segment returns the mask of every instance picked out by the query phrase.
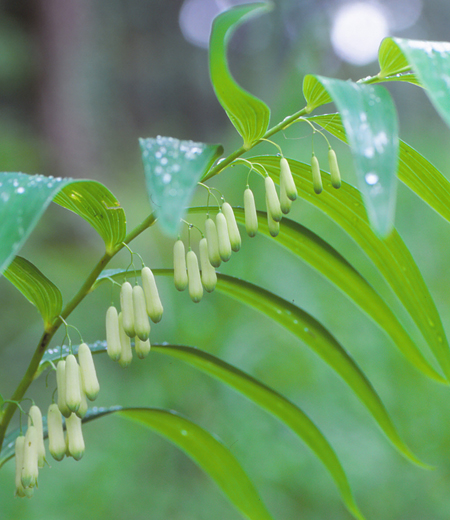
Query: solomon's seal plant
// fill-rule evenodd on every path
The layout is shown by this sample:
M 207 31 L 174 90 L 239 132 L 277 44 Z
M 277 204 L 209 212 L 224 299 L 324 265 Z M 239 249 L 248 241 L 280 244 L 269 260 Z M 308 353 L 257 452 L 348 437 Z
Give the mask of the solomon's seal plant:
M 48 437 L 49 452 L 57 462 L 68 455 L 78 461 L 84 454 L 83 423 L 115 413 L 152 429 L 186 452 L 218 485 L 244 518 L 262 520 L 284 517 L 281 511 L 269 511 L 240 463 L 226 445 L 191 420 L 174 411 L 151 408 L 151 395 L 143 408 L 88 408 L 88 400 L 96 400 L 100 387 L 92 355 L 104 364 L 103 352 L 123 367 L 130 366 L 134 350 L 140 360 L 156 352 L 178 359 L 234 388 L 290 428 L 312 451 L 331 476 L 349 513 L 356 519 L 366 518 L 357 506 L 344 468 L 325 435 L 299 406 L 251 375 L 200 348 L 150 341 L 164 313 L 157 285 L 158 277 L 172 277 L 177 291 L 187 290 L 194 303 L 210 298 L 214 289 L 266 315 L 267 323 L 276 322 L 320 356 L 354 393 L 397 452 L 416 466 L 429 467 L 409 449 L 369 378 L 336 337 L 304 309 L 248 281 L 216 271 L 238 251 L 250 247 L 247 239 L 241 240 L 240 225 L 251 238 L 258 233 L 275 236 L 274 255 L 280 246 L 316 269 L 374 321 L 408 362 L 425 376 L 447 386 L 450 381 L 450 349 L 436 305 L 413 258 L 393 226 L 397 177 L 449 222 L 450 184 L 426 159 L 399 139 L 396 111 L 389 93 L 380 82 L 408 82 L 423 87 L 446 122 L 450 122 L 450 44 L 386 38 L 379 50 L 380 71 L 376 75 L 353 82 L 307 74 L 303 83 L 304 106 L 269 128 L 270 111 L 265 103 L 240 87 L 230 74 L 226 56 L 227 42 L 238 24 L 271 8 L 266 2 L 238 6 L 219 15 L 214 22 L 210 44 L 210 77 L 218 99 L 242 139 L 242 145 L 223 158 L 223 146 L 162 137 L 140 139 L 146 184 L 154 207 L 135 228 L 127 232 L 125 212 L 116 198 L 106 187 L 95 181 L 11 173 L 0 173 L 0 266 L 5 277 L 39 310 L 43 320 L 42 334 L 30 356 L 28 367 L 11 396 L 0 396 L 0 467 L 15 457 L 15 483 L 11 481 L 11 496 L 31 497 L 37 487 L 39 469 L 46 471 L 44 438 Z M 63 306 L 63 296 L 57 286 L 29 261 L 17 254 L 44 211 L 52 201 L 84 218 L 102 237 L 106 250 L 74 296 Z M 292 205 L 306 201 L 326 214 L 362 248 L 399 301 L 410 324 L 414 324 L 437 362 L 431 363 L 397 313 L 372 285 L 331 245 L 298 222 L 287 218 Z M 323 130 L 349 145 L 354 160 L 358 186 L 351 186 L 340 174 L 337 155 L 328 143 L 329 173 L 321 170 L 314 151 L 310 165 L 283 155 L 280 144 L 276 155 L 256 155 L 258 145 L 278 137 L 287 127 L 307 121 L 313 134 Z M 111 285 L 111 302 L 105 302 L 106 326 L 105 335 L 74 346 L 68 333 L 71 313 L 102 284 Z M 168 237 L 174 255 L 163 259 L 163 266 L 136 268 L 131 244 L 136 237 L 157 224 Z M 206 183 L 219 174 L 226 179 L 232 165 L 247 173 L 246 190 L 242 193 L 243 207 L 232 207 L 221 193 Z M 44 421 L 35 402 L 26 413 L 22 401 L 33 396 L 33 381 L 47 370 L 57 374 L 48 378 L 48 411 Z M 131 265 L 107 270 L 109 262 L 125 247 L 132 253 Z M 188 206 L 198 185 L 206 196 L 204 206 Z M 339 112 L 325 115 L 313 115 L 315 109 L 333 101 Z M 66 339 L 57 343 L 55 334 L 66 325 Z M 260 196 L 256 185 L 264 179 L 264 196 Z M 11 421 L 18 415 L 20 426 L 17 430 Z M 201 329 L 209 329 L 205 319 Z

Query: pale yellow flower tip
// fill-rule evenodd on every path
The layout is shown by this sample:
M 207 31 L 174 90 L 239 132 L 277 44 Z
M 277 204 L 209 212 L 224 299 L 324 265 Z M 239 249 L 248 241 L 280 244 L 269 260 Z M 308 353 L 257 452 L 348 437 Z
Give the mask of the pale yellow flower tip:
M 124 282 L 121 287 L 120 298 L 121 308 L 123 323 L 123 328 L 125 332 L 129 337 L 133 337 L 136 335 L 135 330 L 134 316 L 133 307 L 133 295 L 132 297 L 133 288 L 129 282 Z
M 205 223 L 205 234 L 207 241 L 209 258 L 211 265 L 215 267 L 219 267 L 221 263 L 221 258 L 219 250 L 219 243 L 217 230 L 216 225 L 212 219 L 208 217 Z
M 74 459 L 78 461 L 83 457 L 85 450 L 85 445 L 82 433 L 82 422 L 80 418 L 74 413 L 72 413 L 69 418 L 66 419 L 66 424 L 68 439 L 68 450 L 70 454 Z
M 339 168 L 335 151 L 333 149 L 329 149 L 328 154 L 328 160 L 330 169 L 331 179 L 332 186 L 337 189 L 341 187 L 341 178 Z
M 320 194 L 321 193 L 323 189 L 321 176 L 319 162 L 316 156 L 313 154 L 311 162 L 312 175 L 313 185 L 314 190 L 316 194 Z
M 126 334 L 122 324 L 122 311 L 119 315 L 119 331 L 121 347 L 121 354 L 119 359 L 119 363 L 123 368 L 127 367 L 131 363 L 132 359 L 132 353 L 130 337 Z
M 64 437 L 63 425 L 62 420 L 62 416 L 57 405 L 54 403 L 49 406 L 47 418 L 49 445 L 49 450 L 53 458 L 58 461 L 61 461 L 64 457 L 66 450 L 66 445 Z
M 36 439 L 37 443 L 38 461 L 38 465 L 41 469 L 45 464 L 45 456 L 46 454 L 44 442 L 43 427 L 42 414 L 39 408 L 35 405 L 32 405 L 29 411 L 28 422 L 28 426 L 34 425 L 37 433 L 37 437 Z
M 292 201 L 296 200 L 298 195 L 297 190 L 291 171 L 288 161 L 283 156 L 280 161 L 280 186 L 284 184 L 285 191 L 288 198 Z
M 146 302 L 147 314 L 155 324 L 161 320 L 163 313 L 163 308 L 154 276 L 150 268 L 144 267 L 141 272 L 141 276 Z M 187 278 L 185 260 L 184 246 L 182 241 L 178 241 L 182 244 L 183 252 L 184 275 L 186 282 L 183 288 L 186 288 L 187 282 Z
M 75 357 L 73 354 L 69 354 L 66 359 L 66 365 L 65 369 L 66 379 L 66 400 L 67 406 L 71 412 L 76 412 L 80 406 L 81 402 L 80 376 L 79 371 L 79 366 Z
M 21 481 L 24 488 L 31 488 L 36 486 L 38 478 L 38 446 L 37 431 L 35 426 L 29 426 L 25 434 L 23 458 L 23 462 L 21 476 Z
M 22 473 L 24 454 L 25 440 L 25 436 L 20 435 L 16 438 L 15 445 L 15 496 L 20 497 L 31 497 L 34 492 L 34 488 L 24 488 L 22 481 Z
M 234 252 L 238 252 L 241 247 L 241 237 L 233 210 L 230 204 L 225 201 L 222 206 L 222 211 L 225 216 L 228 228 L 228 230 L 231 247 Z
M 67 406 L 66 397 L 66 360 L 60 360 L 57 365 L 56 376 L 57 383 L 58 401 L 57 401 L 60 412 L 66 417 L 70 416 L 71 412 Z
M 229 235 L 228 227 L 225 215 L 220 211 L 216 216 L 216 224 L 218 240 L 220 258 L 225 262 L 231 258 L 232 251 L 231 246 Z
M 208 253 L 207 238 L 201 238 L 199 245 L 200 260 L 201 272 L 201 279 L 203 286 L 207 292 L 211 292 L 214 290 L 217 283 L 217 276 L 214 267 L 210 264 L 209 259 Z
M 173 255 L 174 257 L 174 282 L 176 289 L 180 291 L 184 291 L 188 284 L 188 280 L 186 264 L 186 256 L 184 244 L 181 240 L 177 240 L 174 245 Z
M 198 303 L 202 299 L 203 293 L 203 289 L 201 281 L 199 267 L 197 257 L 194 251 L 190 250 L 187 254 L 186 261 L 187 259 L 187 265 L 189 284 L 189 294 L 193 302 Z
M 135 285 L 132 292 L 133 302 L 134 322 L 135 334 L 143 341 L 149 338 L 150 331 L 150 324 L 147 312 L 146 302 L 143 288 L 139 285 Z
M 265 179 L 266 199 L 267 211 L 270 212 L 271 216 L 274 221 L 279 222 L 282 217 L 282 213 L 278 196 L 273 179 L 268 175 Z
M 110 358 L 114 361 L 118 361 L 120 357 L 121 353 L 121 345 L 120 340 L 119 325 L 118 314 L 117 310 L 114 306 L 110 306 L 107 311 L 106 316 L 106 330 L 107 352 Z
M 151 349 L 151 346 L 149 338 L 145 341 L 141 341 L 139 337 L 137 336 L 136 335 L 135 342 L 135 352 L 139 359 L 144 359 L 149 353 Z
M 78 352 L 78 356 L 80 368 L 80 373 L 82 384 L 82 389 L 84 393 L 91 401 L 95 400 L 99 392 L 100 388 L 94 363 L 92 353 L 89 347 L 86 343 L 82 343 L 79 347 Z
M 247 233 L 250 237 L 254 237 L 257 233 L 258 229 L 258 221 L 256 208 L 255 201 L 253 193 L 250 188 L 247 188 L 244 193 L 244 205 L 245 221 L 245 225 Z

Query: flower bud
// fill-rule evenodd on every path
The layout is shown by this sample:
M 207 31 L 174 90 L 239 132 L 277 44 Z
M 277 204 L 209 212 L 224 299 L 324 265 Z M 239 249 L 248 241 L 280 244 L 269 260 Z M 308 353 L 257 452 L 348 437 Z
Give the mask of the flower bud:
M 184 291 L 188 284 L 188 280 L 186 268 L 186 256 L 184 244 L 181 240 L 177 240 L 174 245 L 174 282 L 176 289 L 180 291 Z
M 283 214 L 287 214 L 289 213 L 291 208 L 292 202 L 288 197 L 286 192 L 286 188 L 284 183 L 280 178 L 280 206 L 283 213 Z
M 66 376 L 65 372 L 66 368 L 66 360 L 60 360 L 57 365 L 56 377 L 57 381 L 58 399 L 58 407 L 60 411 L 65 417 L 69 416 L 71 412 L 67 406 L 66 397 Z
M 21 481 L 24 488 L 35 487 L 37 483 L 38 475 L 38 445 L 36 426 L 29 426 L 26 432 L 25 436 L 23 458 L 23 465 L 21 475 Z
M 68 439 L 68 450 L 71 456 L 77 461 L 81 459 L 84 454 L 85 450 L 85 446 L 83 437 L 82 432 L 82 422 L 80 418 L 74 413 L 72 413 L 69 418 L 66 419 L 66 424 Z
M 144 267 L 141 272 L 141 276 L 146 302 L 147 314 L 155 324 L 161 320 L 163 313 L 163 308 L 153 273 L 148 267 Z M 187 278 L 185 260 L 184 246 L 182 241 L 179 241 L 183 248 L 183 255 L 184 273 L 186 280 L 187 285 Z
M 209 259 L 208 253 L 207 238 L 201 238 L 199 245 L 200 260 L 201 270 L 201 280 L 204 287 L 206 291 L 211 292 L 213 291 L 216 285 L 217 281 L 217 276 L 214 267 L 210 264 Z
M 78 357 L 80 368 L 80 372 L 82 384 L 82 390 L 91 401 L 95 400 L 98 394 L 100 389 L 95 367 L 91 351 L 89 347 L 86 343 L 82 343 L 79 347 L 78 352 Z
M 219 252 L 221 258 L 224 262 L 228 261 L 231 257 L 232 252 L 230 240 L 229 235 L 228 227 L 225 215 L 220 211 L 216 216 L 216 224 L 218 240 Z
M 62 460 L 65 454 L 66 450 L 62 420 L 62 416 L 57 405 L 54 403 L 49 406 L 47 418 L 49 445 L 49 450 L 54 459 L 58 461 Z
M 219 249 L 218 235 L 216 225 L 212 219 L 208 217 L 205 223 L 205 235 L 207 240 L 209 260 L 212 266 L 219 267 L 221 263 L 221 259 Z
M 141 341 L 139 337 L 137 336 L 136 335 L 135 342 L 135 352 L 139 359 L 144 359 L 149 353 L 151 349 L 151 346 L 149 338 L 145 341 Z
M 36 437 L 37 444 L 38 462 L 38 467 L 42 468 L 45 464 L 45 454 L 46 456 L 44 441 L 43 429 L 42 414 L 39 408 L 35 405 L 32 405 L 29 411 L 28 422 L 28 426 L 33 425 L 36 429 L 37 436 Z
M 129 282 L 125 282 L 122 284 L 120 296 L 121 309 L 123 316 L 123 327 L 126 333 L 130 338 L 135 336 L 135 328 L 133 306 L 133 299 L 132 295 L 133 289 Z
M 334 150 L 330 148 L 328 152 L 328 159 L 330 170 L 331 178 L 331 182 L 334 188 L 338 189 L 341 185 L 341 178 L 338 164 L 336 154 Z
M 271 213 L 272 219 L 277 222 L 281 221 L 282 213 L 278 197 L 273 179 L 269 176 L 265 177 L 266 201 L 267 211 Z
M 119 315 L 119 331 L 121 347 L 121 354 L 119 359 L 119 363 L 123 368 L 127 367 L 131 363 L 132 359 L 132 353 L 131 344 L 129 336 L 125 332 L 122 324 L 123 316 L 122 318 L 122 311 Z
M 241 238 L 235 216 L 232 208 L 230 204 L 225 201 L 222 206 L 222 211 L 225 216 L 228 228 L 228 230 L 231 247 L 234 252 L 238 252 L 241 247 Z
M 296 187 L 295 182 L 292 175 L 288 161 L 283 157 L 282 157 L 280 161 L 280 186 L 283 185 L 287 196 L 289 200 L 294 201 L 298 196 Z
M 22 473 L 24 453 L 25 441 L 25 436 L 20 435 L 16 438 L 15 445 L 15 496 L 22 497 L 31 497 L 34 492 L 34 488 L 24 488 L 21 478 L 22 478 Z
M 313 187 L 316 194 L 320 194 L 321 193 L 323 189 L 320 170 L 319 162 L 316 156 L 313 153 L 312 158 L 311 165 L 312 173 Z
M 193 302 L 198 303 L 202 299 L 203 293 L 197 257 L 194 251 L 190 250 L 187 254 L 187 265 L 189 284 L 189 294 Z
M 118 361 L 120 357 L 121 351 L 120 337 L 119 330 L 119 323 L 117 310 L 114 306 L 110 306 L 106 314 L 106 330 L 107 352 L 110 358 L 114 361 Z
M 132 292 L 133 302 L 134 322 L 134 326 L 136 334 L 141 340 L 145 341 L 149 337 L 150 331 L 150 325 L 148 317 L 144 292 L 141 286 L 135 285 Z
M 267 201 L 267 196 L 266 198 L 266 205 L 268 210 L 267 213 L 267 219 L 268 227 L 270 234 L 272 237 L 276 237 L 279 233 L 280 227 L 280 223 L 274 220 L 271 213 L 269 208 L 270 208 Z
M 82 419 L 86 414 L 88 410 L 88 404 L 85 392 L 83 390 L 82 385 L 81 374 L 79 370 L 80 376 L 80 390 L 81 400 L 80 405 L 77 411 L 75 412 L 78 417 Z
M 79 366 L 75 357 L 73 354 L 69 354 L 66 359 L 65 376 L 66 374 L 66 400 L 67 406 L 71 412 L 76 412 L 81 404 L 81 394 L 80 383 Z
M 245 225 L 247 233 L 250 237 L 254 237 L 256 235 L 258 228 L 258 221 L 256 207 L 254 198 L 253 193 L 248 187 L 244 193 L 244 203 L 245 221 Z

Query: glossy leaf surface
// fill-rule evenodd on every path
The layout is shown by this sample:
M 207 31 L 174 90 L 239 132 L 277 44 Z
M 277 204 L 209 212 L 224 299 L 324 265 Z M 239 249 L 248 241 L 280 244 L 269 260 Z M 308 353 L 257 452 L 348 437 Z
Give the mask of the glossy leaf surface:
M 17 255 L 4 273 L 4 275 L 32 304 L 36 306 L 44 321 L 44 328 L 47 329 L 55 318 L 60 315 L 62 308 L 62 296 L 58 288 L 40 271 L 30 262 L 24 258 Z
M 126 220 L 125 213 L 119 202 L 109 190 L 99 182 L 82 180 L 70 184 L 64 187 L 55 197 L 54 202 L 74 212 L 83 218 L 95 229 L 105 242 L 106 250 L 111 251 L 118 244 L 122 242 L 126 234 Z
M 174 138 L 157 136 L 157 138 L 139 139 L 141 150 L 147 188 L 150 201 L 157 214 L 159 223 L 164 232 L 175 237 L 180 227 L 180 220 L 184 214 L 198 182 L 211 165 L 223 152 L 223 148 L 219 145 L 211 145 L 189 141 L 182 141 Z
M 388 236 L 393 227 L 395 213 L 396 191 L 397 180 L 396 176 L 398 151 L 398 127 L 396 110 L 389 92 L 383 87 L 376 85 L 368 85 L 333 79 L 315 75 L 316 80 L 322 85 L 337 107 L 340 113 L 354 161 L 359 188 L 363 195 L 365 204 L 370 221 L 375 230 L 383 237 Z M 304 92 L 309 107 L 308 93 Z
M 428 376 L 440 382 L 447 382 L 441 375 L 437 373 L 424 357 L 413 340 L 390 308 L 363 276 L 359 273 L 331 246 L 311 231 L 300 224 L 283 217 L 281 225 L 282 229 L 277 238 L 276 243 L 286 248 L 319 272 L 336 286 L 369 316 L 390 336 L 397 347 L 413 365 Z M 258 210 L 258 231 L 269 237 L 270 233 L 268 228 L 266 214 Z M 242 226 L 245 222 L 244 210 L 240 208 L 234 208 L 236 219 Z M 206 213 L 206 207 L 191 208 L 190 213 Z M 209 207 L 209 213 L 215 213 L 213 209 Z
M 158 352 L 186 362 L 209 375 L 229 385 L 255 403 L 275 416 L 295 432 L 311 449 L 322 462 L 330 473 L 339 489 L 348 509 L 358 518 L 363 518 L 354 501 L 346 475 L 334 451 L 320 431 L 304 412 L 277 392 L 244 372 L 212 355 L 196 348 L 176 345 L 162 344 L 152 344 L 152 352 Z M 60 359 L 60 349 L 52 349 L 46 352 L 40 366 L 42 371 L 50 360 L 55 361 Z M 106 352 L 106 340 L 89 346 L 94 353 Z M 69 348 L 63 348 L 63 358 L 69 354 Z
M 70 179 L 53 178 L 40 175 L 29 175 L 22 173 L 11 173 L 0 173 L 0 274 L 4 271 L 21 248 L 57 192 L 73 180 Z
M 291 332 L 313 350 L 341 376 L 367 408 L 393 445 L 407 458 L 417 464 L 423 465 L 410 451 L 399 436 L 384 406 L 376 392 L 364 374 L 355 362 L 329 331 L 310 315 L 300 308 L 272 293 L 258 286 L 242 280 L 218 273 L 218 281 L 216 289 L 264 314 Z M 108 278 L 122 279 L 126 271 L 109 269 L 102 272 L 94 285 L 94 289 Z M 155 275 L 173 276 L 173 269 L 152 269 Z
M 408 67 L 416 74 L 421 84 L 425 87 L 425 91 L 438 112 L 450 127 L 450 42 L 421 41 L 397 38 L 386 38 L 381 45 L 379 53 L 380 70 L 380 76 L 386 75 L 395 68 Z
M 322 172 L 324 180 L 324 191 L 318 196 L 314 194 L 310 166 L 295 160 L 288 160 L 296 183 L 299 196 L 312 204 L 325 213 L 357 243 L 378 269 L 418 326 L 440 365 L 447 379 L 450 379 L 450 352 L 444 330 L 437 310 L 431 295 L 414 260 L 405 244 L 395 230 L 383 241 L 371 230 L 359 191 L 355 188 L 344 182 L 338 191 L 332 187 L 329 174 Z M 279 156 L 259 156 L 248 159 L 253 162 L 262 164 L 276 181 L 279 182 Z
M 264 1 L 232 8 L 222 13 L 214 20 L 211 35 L 209 52 L 210 74 L 214 90 L 219 101 L 236 129 L 242 137 L 246 147 L 263 136 L 267 129 L 270 117 L 270 111 L 266 104 L 240 87 L 232 77 L 227 62 L 227 44 L 234 30 L 242 23 L 252 17 L 263 13 L 271 9 L 271 4 Z

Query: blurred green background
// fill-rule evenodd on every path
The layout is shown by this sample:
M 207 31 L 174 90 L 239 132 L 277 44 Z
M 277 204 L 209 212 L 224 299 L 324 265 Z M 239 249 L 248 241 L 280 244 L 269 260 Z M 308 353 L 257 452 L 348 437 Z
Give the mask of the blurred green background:
M 214 96 L 208 75 L 206 43 L 211 19 L 221 9 L 240 2 L 204 0 L 66 0 L 0 1 L 0 170 L 95 179 L 105 183 L 124 205 L 130 230 L 150 212 L 137 138 L 160 135 L 223 144 L 228 154 L 241 143 Z M 254 375 L 301 406 L 325 433 L 341 460 L 362 510 L 370 519 L 447 520 L 450 516 L 450 477 L 449 390 L 425 379 L 405 362 L 386 335 L 330 284 L 265 237 L 243 238 L 243 248 L 220 271 L 255 282 L 304 308 L 327 327 L 354 357 L 376 388 L 409 446 L 424 460 L 437 467 L 427 472 L 404 461 L 391 447 L 345 384 L 298 340 L 262 316 L 218 294 L 207 295 L 195 306 L 186 293 L 178 293 L 169 279 L 158 281 L 165 310 L 163 321 L 152 328 L 152 342 L 166 341 L 199 347 Z M 8 463 L 0 472 L 0 516 L 1 520 L 80 518 L 175 520 L 240 519 L 212 481 L 171 444 L 139 426 L 112 416 L 85 425 L 86 454 L 80 462 L 64 460 L 40 471 L 39 488 L 32 500 L 14 499 L 14 463 Z M 180 363 L 155 353 L 123 370 L 104 356 L 96 358 L 102 391 L 95 405 L 154 406 L 178 410 L 223 440 L 248 472 L 276 520 L 342 520 L 351 518 L 324 468 L 292 432 L 232 390 Z M 387 0 L 383 2 L 342 2 L 327 0 L 281 0 L 272 12 L 240 28 L 231 42 L 229 61 L 238 82 L 270 104 L 273 124 L 303 106 L 301 87 L 304 74 L 313 73 L 354 80 L 378 72 L 371 48 L 363 55 L 364 41 L 390 35 L 416 39 L 449 40 L 450 3 L 442 0 Z M 83 220 L 52 204 L 21 253 L 60 287 L 67 302 L 102 253 L 102 242 Z M 449 225 L 403 186 L 399 186 L 396 226 L 413 255 L 436 302 L 446 330 L 450 332 L 449 283 Z M 42 323 L 35 309 L 3 277 L 0 281 L 0 391 L 6 399 L 18 383 L 40 336 Z M 388 85 L 398 107 L 401 137 L 448 175 L 449 133 L 420 89 L 407 85 Z M 363 274 L 403 318 L 401 306 L 363 253 L 333 222 L 305 203 L 297 202 L 292 216 L 331 243 Z M 88 297 L 70 318 L 89 343 L 104 338 L 104 318 L 112 290 L 105 285 Z M 171 267 L 172 240 L 163 236 L 155 225 L 131 245 L 151 267 Z M 297 125 L 276 138 L 287 157 L 310 161 L 310 129 Z M 234 205 L 241 205 L 247 171 L 238 168 L 227 171 L 213 182 Z M 37 380 L 27 393 L 45 410 L 49 405 L 56 378 Z M 346 148 L 335 142 L 344 180 L 354 184 L 352 165 Z M 326 144 L 316 138 L 316 155 L 326 165 Z M 111 267 L 128 266 L 129 254 L 122 251 Z M 345 9 L 355 3 L 359 18 L 352 20 Z M 205 204 L 205 192 L 198 192 L 194 202 Z M 274 153 L 271 146 L 261 146 L 257 152 Z M 419 335 L 405 318 L 421 345 Z M 53 344 L 62 341 L 62 331 Z

